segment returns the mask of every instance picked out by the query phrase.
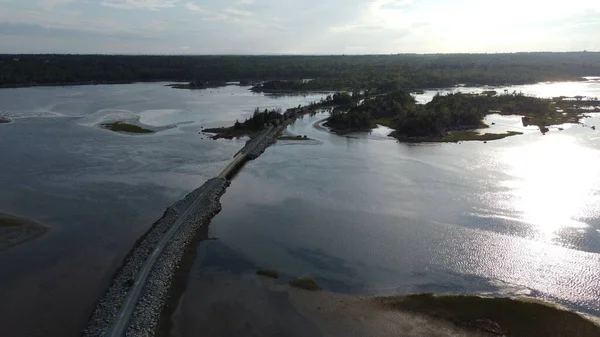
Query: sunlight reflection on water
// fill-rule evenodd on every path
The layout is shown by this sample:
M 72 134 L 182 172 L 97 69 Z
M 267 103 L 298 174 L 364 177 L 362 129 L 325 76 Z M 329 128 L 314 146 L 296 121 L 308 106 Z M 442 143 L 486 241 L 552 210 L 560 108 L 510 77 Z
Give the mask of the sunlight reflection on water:
M 508 165 L 507 172 L 514 178 L 503 183 L 506 187 L 510 187 L 510 197 L 506 200 L 509 205 L 504 205 L 513 209 L 522 215 L 523 221 L 534 226 L 540 239 L 551 240 L 558 230 L 565 227 L 578 228 L 587 228 L 588 226 L 581 218 L 599 217 L 598 211 L 595 206 L 598 202 L 598 187 L 600 183 L 600 151 L 582 146 L 574 141 L 572 137 L 562 136 L 546 137 L 532 143 L 506 149 L 500 160 Z

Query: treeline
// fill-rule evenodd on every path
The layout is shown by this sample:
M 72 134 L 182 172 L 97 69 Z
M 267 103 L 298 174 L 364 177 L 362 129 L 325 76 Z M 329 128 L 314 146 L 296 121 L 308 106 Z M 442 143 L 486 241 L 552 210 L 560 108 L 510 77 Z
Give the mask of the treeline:
M 417 104 L 413 97 L 405 91 L 396 91 L 391 93 L 370 98 L 346 111 L 335 109 L 328 121 L 328 126 L 340 131 L 351 130 L 363 130 L 372 128 L 377 123 L 383 123 L 394 128 L 396 136 L 405 137 L 442 137 L 450 131 L 479 128 L 483 126 L 482 119 L 491 112 L 496 112 L 506 114 L 522 114 L 544 116 L 551 114 L 557 114 L 556 109 L 552 109 L 550 100 L 527 96 L 520 93 L 498 95 L 494 93 L 480 94 L 467 94 L 457 93 L 445 95 L 436 95 L 431 102 L 424 105 Z
M 356 90 L 378 88 L 414 88 L 445 87 L 458 84 L 481 85 L 525 84 L 543 81 L 574 80 L 586 76 L 600 75 L 600 53 L 577 52 L 573 53 L 464 54 L 419 55 L 415 54 L 344 56 L 161 56 L 60 55 L 0 55 L 0 87 L 85 83 L 123 83 L 139 81 L 182 81 L 199 84 L 216 82 L 239 81 L 246 83 L 273 80 L 293 80 L 290 82 L 272 82 L 268 85 L 279 86 L 280 90 L 288 88 L 292 90 Z
M 252 116 L 241 123 L 237 119 L 233 127 L 235 129 L 261 130 L 264 126 L 269 124 L 276 125 L 281 122 L 284 118 L 281 109 L 277 109 L 271 110 L 265 109 L 262 113 L 257 106 Z

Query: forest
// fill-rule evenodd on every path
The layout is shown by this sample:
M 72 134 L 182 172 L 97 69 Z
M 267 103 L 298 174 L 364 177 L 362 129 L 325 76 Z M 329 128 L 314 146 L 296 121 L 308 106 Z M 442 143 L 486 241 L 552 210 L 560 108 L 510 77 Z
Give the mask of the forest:
M 583 76 L 600 75 L 600 53 L 586 52 L 566 53 L 464 54 L 411 54 L 375 55 L 292 56 L 139 56 L 103 55 L 0 55 L 0 87 L 15 87 L 24 86 L 145 82 L 156 81 L 188 82 L 187 88 L 202 87 L 209 83 L 221 83 L 231 81 L 240 81 L 247 84 L 268 81 L 285 81 L 267 83 L 263 90 L 331 90 L 400 89 L 446 87 L 458 84 L 477 85 L 496 85 L 533 83 L 545 81 L 579 80 Z
M 549 99 L 543 99 L 524 95 L 520 93 L 507 93 L 500 95 L 493 91 L 485 92 L 481 94 L 470 94 L 456 93 L 445 95 L 436 95 L 431 102 L 424 105 L 418 104 L 408 92 L 401 90 L 368 98 L 361 104 L 357 104 L 349 109 L 334 109 L 326 125 L 339 132 L 366 131 L 371 129 L 377 124 L 383 124 L 396 130 L 391 136 L 401 139 L 408 140 L 429 140 L 442 139 L 453 131 L 478 129 L 486 126 L 482 121 L 485 116 L 491 113 L 524 115 L 529 124 L 538 126 L 543 133 L 548 125 L 576 121 L 580 111 L 572 108 L 573 102 L 564 101 L 553 102 Z

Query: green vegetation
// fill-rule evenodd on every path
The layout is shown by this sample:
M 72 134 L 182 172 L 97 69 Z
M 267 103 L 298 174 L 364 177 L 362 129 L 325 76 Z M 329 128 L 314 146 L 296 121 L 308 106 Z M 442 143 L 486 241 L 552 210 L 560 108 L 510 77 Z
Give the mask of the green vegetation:
M 314 291 L 319 291 L 323 289 L 317 284 L 315 280 L 308 278 L 301 278 L 299 279 L 295 279 L 290 281 L 289 284 L 293 287 L 305 290 Z
M 251 136 L 265 127 L 265 125 L 277 125 L 290 116 L 289 113 L 283 114 L 280 109 L 270 110 L 265 109 L 262 113 L 257 107 L 252 116 L 244 121 L 243 123 L 236 121 L 234 125 L 229 127 L 206 129 L 203 130 L 204 133 L 214 133 L 213 139 L 218 139 L 223 138 L 227 139 L 238 138 L 246 136 Z
M 421 88 L 446 87 L 458 84 L 475 85 L 497 85 L 534 83 L 542 81 L 576 80 L 584 76 L 600 74 L 600 54 L 588 52 L 570 53 L 463 54 L 438 54 L 420 55 L 416 54 L 333 56 L 140 56 L 108 55 L 0 55 L 0 87 L 49 85 L 115 83 L 127 83 L 139 81 L 156 81 L 191 82 L 201 86 L 211 82 L 241 81 L 245 83 L 272 80 L 294 80 L 313 79 L 299 86 L 301 90 L 342 90 L 381 89 L 385 91 L 397 88 Z
M 253 130 L 241 128 L 236 128 L 232 127 L 210 128 L 202 130 L 203 133 L 208 133 L 215 134 L 210 138 L 215 139 L 229 139 L 246 137 L 247 136 L 252 137 L 258 130 Z
M 573 336 L 584 337 L 600 336 L 600 327 L 592 322 L 575 313 L 559 309 L 537 301 L 502 298 L 485 298 L 474 296 L 436 296 L 429 294 L 421 294 L 402 297 L 386 297 L 375 299 L 387 308 L 418 313 L 452 322 L 457 325 L 480 330 L 497 335 L 528 337 L 550 336 L 557 337 L 569 337 Z
M 491 113 L 524 115 L 523 125 L 537 125 L 542 132 L 546 132 L 549 125 L 578 121 L 583 111 L 577 108 L 572 101 L 561 100 L 553 103 L 550 99 L 543 99 L 524 95 L 520 93 L 497 95 L 495 91 L 488 91 L 481 94 L 468 94 L 456 93 L 445 95 L 437 95 L 428 103 L 424 105 L 417 104 L 414 98 L 407 91 L 397 90 L 389 93 L 365 98 L 364 102 L 345 109 L 337 107 L 332 113 L 326 124 L 336 132 L 365 131 L 370 130 L 378 123 L 396 129 L 390 136 L 406 141 L 454 142 L 464 140 L 494 140 L 520 134 L 516 132 L 501 134 L 479 134 L 471 130 L 488 127 L 483 122 L 483 118 Z
M 277 279 L 279 278 L 279 274 L 277 271 L 273 270 L 263 269 L 261 269 L 257 271 L 256 274 L 260 276 L 264 276 L 270 278 Z
M 139 126 L 126 123 L 119 122 L 115 122 L 113 123 L 108 123 L 102 124 L 102 128 L 103 127 L 112 131 L 126 133 L 145 134 L 154 133 L 154 131 L 146 129 L 143 128 Z
M 474 140 L 481 141 L 488 141 L 497 140 L 512 136 L 518 135 L 522 135 L 524 133 L 518 132 L 510 131 L 506 133 L 497 134 L 491 133 L 480 134 L 474 131 L 457 131 L 455 132 L 451 132 L 440 140 L 438 141 L 445 142 L 453 142 Z
M 400 113 L 413 109 L 417 106 L 413 97 L 407 92 L 401 90 L 397 90 L 387 94 L 370 97 L 368 92 L 364 94 L 365 99 L 362 104 L 357 104 L 351 107 L 346 111 L 345 107 L 336 107 L 328 120 L 326 125 L 339 132 L 371 130 L 377 122 L 383 122 L 381 124 L 397 126 L 397 118 Z

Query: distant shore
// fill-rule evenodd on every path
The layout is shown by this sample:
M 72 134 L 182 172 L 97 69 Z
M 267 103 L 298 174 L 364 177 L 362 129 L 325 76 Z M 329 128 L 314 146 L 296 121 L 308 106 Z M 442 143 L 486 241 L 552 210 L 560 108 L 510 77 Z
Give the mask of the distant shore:
M 31 220 L 3 213 L 0 213 L 0 252 L 7 249 L 33 239 L 45 234 L 49 229 L 48 227 Z

